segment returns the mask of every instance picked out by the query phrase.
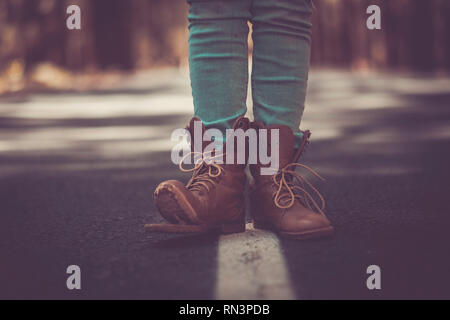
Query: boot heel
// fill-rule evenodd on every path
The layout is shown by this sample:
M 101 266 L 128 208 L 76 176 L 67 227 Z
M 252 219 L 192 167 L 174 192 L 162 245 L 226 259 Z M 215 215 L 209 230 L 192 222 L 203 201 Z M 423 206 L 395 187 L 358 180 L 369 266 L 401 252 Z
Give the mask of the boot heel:
M 222 234 L 227 234 L 240 233 L 245 232 L 245 216 L 243 215 L 237 219 L 236 220 L 224 223 L 220 226 L 220 230 Z

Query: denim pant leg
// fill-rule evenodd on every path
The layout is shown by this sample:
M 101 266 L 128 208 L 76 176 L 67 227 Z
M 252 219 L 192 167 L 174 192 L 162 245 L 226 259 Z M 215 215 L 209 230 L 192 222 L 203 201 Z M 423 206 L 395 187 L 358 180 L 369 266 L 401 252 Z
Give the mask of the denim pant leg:
M 188 17 L 189 23 L 189 60 L 191 84 L 194 103 L 194 112 L 207 126 L 219 129 L 225 134 L 225 129 L 231 128 L 236 118 L 246 113 L 246 102 L 248 78 L 248 22 L 250 18 L 250 6 L 251 0 L 225 0 L 201 1 L 189 0 L 190 5 Z
M 297 147 L 302 137 L 299 127 L 304 108 L 306 94 L 310 55 L 310 43 L 312 4 L 311 0 L 254 0 L 251 8 L 253 29 L 253 40 L 254 44 L 252 74 L 251 78 L 255 120 L 268 125 L 276 125 L 281 124 L 288 125 L 295 133 Z

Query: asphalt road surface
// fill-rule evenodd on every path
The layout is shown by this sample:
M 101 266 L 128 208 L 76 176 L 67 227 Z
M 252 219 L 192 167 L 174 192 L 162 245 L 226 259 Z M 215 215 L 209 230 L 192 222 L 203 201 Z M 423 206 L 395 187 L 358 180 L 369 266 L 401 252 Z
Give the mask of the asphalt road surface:
M 246 233 L 232 236 L 198 235 L 189 236 L 150 234 L 143 229 L 144 224 L 163 221 L 152 202 L 152 192 L 161 180 L 170 178 L 189 179 L 170 160 L 170 134 L 174 128 L 183 128 L 190 117 L 192 106 L 188 79 L 185 71 L 165 70 L 133 77 L 119 88 L 110 91 L 82 93 L 38 94 L 0 99 L 0 298 L 63 298 L 220 299 L 224 298 L 273 299 L 381 299 L 450 298 L 450 80 L 390 74 L 353 74 L 335 71 L 312 71 L 303 128 L 312 130 L 312 143 L 302 161 L 327 177 L 327 182 L 317 184 L 327 201 L 327 213 L 336 230 L 335 238 L 302 242 L 281 239 L 270 233 L 253 230 L 250 223 Z M 366 285 L 367 267 L 375 264 L 381 268 L 381 290 L 369 290 Z M 68 290 L 66 267 L 77 264 L 81 269 L 81 290 Z

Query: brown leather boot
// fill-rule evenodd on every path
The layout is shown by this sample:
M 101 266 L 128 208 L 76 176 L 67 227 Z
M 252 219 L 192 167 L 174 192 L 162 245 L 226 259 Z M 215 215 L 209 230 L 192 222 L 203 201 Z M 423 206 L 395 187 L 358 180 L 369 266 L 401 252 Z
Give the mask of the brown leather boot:
M 161 214 L 171 224 L 156 224 L 146 225 L 147 230 L 155 232 L 182 233 L 201 233 L 205 232 L 236 233 L 245 231 L 245 221 L 244 188 L 246 180 L 246 175 L 244 171 L 246 164 L 238 164 L 235 151 L 235 164 L 218 164 L 210 161 L 227 153 L 225 147 L 220 151 L 205 153 L 205 148 L 209 141 L 201 146 L 200 158 L 194 159 L 195 166 L 191 169 L 185 169 L 180 162 L 180 169 L 185 172 L 192 172 L 192 177 L 186 185 L 179 181 L 173 180 L 164 181 L 156 189 L 154 193 L 154 201 Z M 191 154 L 199 156 L 199 152 L 194 152 L 194 121 L 201 121 L 197 118 L 193 118 L 187 128 L 191 134 Z M 242 128 L 245 132 L 249 126 L 249 119 L 241 117 L 235 121 L 234 129 Z M 206 128 L 202 125 L 202 135 Z
M 250 206 L 255 228 L 272 230 L 287 238 L 302 239 L 308 239 L 332 235 L 333 228 L 324 213 L 324 199 L 307 178 L 294 171 L 297 168 L 301 168 L 322 179 L 315 171 L 304 165 L 297 162 L 308 143 L 310 132 L 306 131 L 301 145 L 298 150 L 294 150 L 294 136 L 292 130 L 285 125 L 264 127 L 261 123 L 252 123 L 251 126 L 257 129 L 268 129 L 268 150 L 272 149 L 270 143 L 271 129 L 279 129 L 279 170 L 273 175 L 261 175 L 260 169 L 265 166 L 258 164 L 250 164 L 250 170 L 254 179 L 250 193 Z M 312 191 L 319 199 L 318 203 L 308 190 Z

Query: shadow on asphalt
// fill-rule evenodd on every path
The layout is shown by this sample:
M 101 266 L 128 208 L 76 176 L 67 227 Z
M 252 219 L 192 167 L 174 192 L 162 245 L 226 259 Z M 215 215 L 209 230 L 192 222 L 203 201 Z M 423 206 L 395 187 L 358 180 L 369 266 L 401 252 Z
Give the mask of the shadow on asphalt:
M 358 119 L 357 125 L 344 131 L 337 138 L 313 142 L 304 160 L 307 165 L 322 165 L 331 175 L 321 189 L 327 200 L 327 212 L 337 231 L 333 240 L 311 241 L 300 244 L 290 240 L 282 240 L 292 280 L 300 299 L 435 299 L 450 298 L 449 285 L 450 255 L 448 255 L 450 236 L 448 232 L 450 225 L 450 205 L 447 200 L 450 181 L 450 94 L 428 95 L 411 95 L 401 97 L 405 105 L 393 110 L 354 111 L 339 116 Z M 366 286 L 367 268 L 371 265 L 380 265 L 382 274 L 382 291 L 369 291 Z M 369 137 L 360 144 L 354 140 L 362 136 Z
M 159 182 L 168 178 L 188 180 L 171 162 L 169 148 L 156 148 L 159 142 L 167 141 L 172 129 L 185 127 L 190 110 L 188 105 L 186 113 L 121 115 L 80 118 L 18 117 L 13 111 L 0 113 L 0 161 L 1 243 L 0 298 L 100 298 L 201 299 L 213 298 L 217 267 L 216 262 L 218 238 L 210 235 L 184 236 L 148 234 L 143 230 L 143 224 L 163 221 L 152 202 L 152 192 Z M 296 296 L 309 299 L 334 298 L 448 298 L 450 259 L 448 252 L 450 221 L 448 195 L 450 175 L 450 93 L 444 92 L 418 94 L 390 92 L 397 100 L 395 107 L 383 107 L 383 101 L 379 102 L 379 108 L 345 108 L 345 101 L 326 99 L 330 93 L 321 88 L 311 90 L 309 99 L 317 108 L 316 113 L 305 114 L 305 122 L 313 127 L 312 143 L 303 161 L 326 176 L 328 181 L 319 186 L 327 201 L 327 212 L 336 228 L 336 236 L 329 240 L 300 242 L 281 240 Z M 81 292 L 69 292 L 65 287 L 66 269 L 69 264 L 79 264 L 83 273 L 83 288 Z M 366 289 L 366 268 L 372 264 L 380 265 L 382 272 L 382 290 L 375 292 Z M 378 93 L 370 80 L 359 82 L 350 97 Z M 338 135 L 320 135 L 333 127 Z M 18 106 L 6 103 L 0 109 Z M 143 105 L 142 109 L 156 107 Z

